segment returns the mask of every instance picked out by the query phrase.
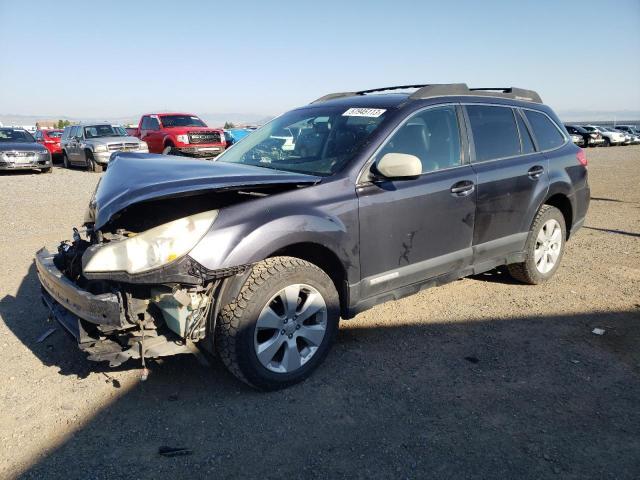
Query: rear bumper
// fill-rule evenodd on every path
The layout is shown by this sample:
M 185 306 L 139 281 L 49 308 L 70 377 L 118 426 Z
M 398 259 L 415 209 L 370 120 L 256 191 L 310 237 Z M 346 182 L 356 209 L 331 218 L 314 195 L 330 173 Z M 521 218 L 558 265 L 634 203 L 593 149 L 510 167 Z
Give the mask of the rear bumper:
M 573 202 L 575 206 L 574 211 L 574 221 L 570 228 L 569 238 L 572 236 L 583 226 L 590 202 L 590 189 L 587 184 L 585 187 L 576 191 L 573 197 Z
M 45 148 L 49 151 L 51 155 L 61 154 L 62 150 L 60 144 L 44 144 Z
M 95 325 L 109 326 L 116 329 L 125 327 L 125 317 L 120 296 L 114 293 L 107 293 L 95 295 L 80 288 L 63 275 L 53 262 L 53 255 L 44 248 L 36 253 L 35 261 L 39 279 L 44 292 L 44 301 L 49 307 L 54 317 L 68 329 L 66 325 L 58 318 L 58 306 L 72 315 Z

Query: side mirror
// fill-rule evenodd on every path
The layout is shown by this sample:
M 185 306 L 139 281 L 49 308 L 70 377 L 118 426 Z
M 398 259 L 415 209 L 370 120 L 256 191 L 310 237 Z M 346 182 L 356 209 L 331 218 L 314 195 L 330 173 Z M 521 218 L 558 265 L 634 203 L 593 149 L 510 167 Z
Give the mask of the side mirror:
M 419 158 L 413 155 L 398 153 L 386 153 L 375 165 L 377 172 L 387 178 L 414 178 L 418 176 L 422 173 L 422 164 Z

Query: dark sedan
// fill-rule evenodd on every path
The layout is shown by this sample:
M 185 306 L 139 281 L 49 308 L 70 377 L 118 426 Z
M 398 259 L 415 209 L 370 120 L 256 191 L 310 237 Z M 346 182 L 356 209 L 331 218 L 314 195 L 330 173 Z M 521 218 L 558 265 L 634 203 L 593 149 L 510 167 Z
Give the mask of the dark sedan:
M 31 134 L 25 130 L 13 128 L 0 128 L 0 171 L 11 170 L 38 169 L 42 172 L 51 172 L 52 164 L 51 155 L 45 147 L 37 142 Z

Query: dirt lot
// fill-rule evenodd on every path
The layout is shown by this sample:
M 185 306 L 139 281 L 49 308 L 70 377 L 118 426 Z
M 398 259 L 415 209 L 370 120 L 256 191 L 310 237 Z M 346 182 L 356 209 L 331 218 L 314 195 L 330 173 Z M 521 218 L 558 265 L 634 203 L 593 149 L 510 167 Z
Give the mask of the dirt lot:
M 192 356 L 175 357 L 153 366 L 148 382 L 140 382 L 136 363 L 115 372 L 88 362 L 59 329 L 39 344 L 37 338 L 51 327 L 39 299 L 39 289 L 32 261 L 35 250 L 69 237 L 71 226 L 78 225 L 99 175 L 56 168 L 52 174 L 6 174 L 0 176 L 0 263 L 3 271 L 0 296 L 0 478 L 178 478 L 193 477 L 426 478 L 639 478 L 640 466 L 640 146 L 588 150 L 593 200 L 585 228 L 570 242 L 561 268 L 552 283 L 535 287 L 516 284 L 500 272 L 467 279 L 396 302 L 385 304 L 342 324 L 336 345 L 323 366 L 306 382 L 288 390 L 269 394 L 258 393 L 237 382 L 218 362 L 209 369 L 200 366 Z M 167 458 L 158 455 L 159 446 L 190 448 L 191 455 Z M 595 326 L 607 330 L 602 337 L 590 333 Z

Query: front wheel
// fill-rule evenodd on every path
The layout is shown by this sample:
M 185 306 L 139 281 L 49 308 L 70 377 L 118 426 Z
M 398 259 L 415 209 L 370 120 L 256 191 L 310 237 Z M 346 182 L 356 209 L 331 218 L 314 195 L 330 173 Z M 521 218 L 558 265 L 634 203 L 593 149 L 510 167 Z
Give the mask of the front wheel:
M 239 379 L 258 389 L 275 390 L 300 382 L 309 376 L 323 361 L 329 350 L 338 329 L 339 317 L 339 298 L 333 282 L 326 273 L 311 263 L 292 257 L 275 257 L 260 262 L 254 266 L 239 295 L 233 302 L 223 308 L 217 322 L 215 339 L 218 353 L 226 367 Z
M 566 236 L 566 227 L 563 214 L 555 207 L 548 205 L 543 205 L 538 212 L 531 227 L 525 246 L 525 262 L 507 265 L 508 270 L 511 276 L 517 280 L 530 284 L 540 284 L 550 279 L 555 273 L 558 268 L 563 255 Z
M 94 158 L 92 153 L 87 151 L 86 156 L 87 170 L 91 172 L 101 173 L 103 170 L 103 166 L 97 163 Z
M 65 169 L 69 169 L 70 167 L 70 163 L 67 155 L 66 152 L 63 152 L 63 165 Z
M 171 145 L 166 145 L 162 151 L 162 155 L 171 155 L 175 154 L 174 151 L 174 147 Z

